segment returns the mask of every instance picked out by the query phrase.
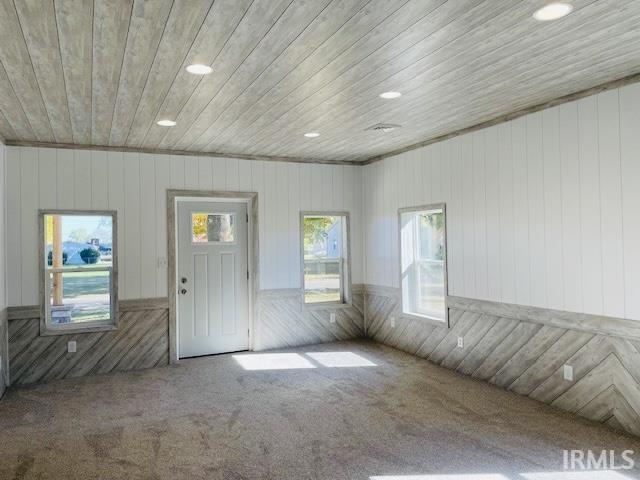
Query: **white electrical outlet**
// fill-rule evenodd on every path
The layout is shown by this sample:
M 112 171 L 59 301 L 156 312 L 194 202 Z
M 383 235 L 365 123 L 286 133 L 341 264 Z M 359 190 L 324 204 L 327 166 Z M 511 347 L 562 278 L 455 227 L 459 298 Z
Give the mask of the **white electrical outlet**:
M 463 337 L 458 337 L 457 342 L 458 349 L 459 348 L 464 348 L 464 341 Z
M 390 324 L 391 328 L 395 328 L 396 324 L 395 319 L 396 318 L 392 316 L 389 320 L 390 320 Z
M 157 268 L 167 268 L 168 265 L 167 258 L 163 257 L 158 257 L 157 260 Z
M 330 313 L 330 323 L 335 323 L 336 321 L 336 314 L 334 313 Z
M 68 344 L 68 353 L 75 353 L 77 345 L 76 346 L 76 341 L 69 341 Z
M 573 381 L 573 367 L 570 365 L 564 365 L 563 370 L 563 375 L 565 380 L 568 381 Z

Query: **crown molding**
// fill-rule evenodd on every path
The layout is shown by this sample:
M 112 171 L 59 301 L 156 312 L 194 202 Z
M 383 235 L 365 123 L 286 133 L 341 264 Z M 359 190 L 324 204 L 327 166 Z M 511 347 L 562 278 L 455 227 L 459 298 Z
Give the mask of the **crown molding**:
M 313 158 L 258 155 L 251 155 L 222 152 L 206 152 L 179 150 L 161 149 L 139 148 L 134 147 L 81 144 L 11 140 L 7 140 L 3 143 L 8 146 L 21 147 L 50 148 L 61 149 L 135 153 L 171 155 L 205 157 L 217 157 L 230 158 L 244 160 L 278 162 L 303 163 L 337 165 L 358 165 L 358 162 L 343 160 L 319 159 Z
M 159 149 L 101 145 L 87 145 L 47 142 L 13 140 L 0 138 L 0 142 L 8 146 L 102 151 L 189 156 L 206 157 L 220 157 L 244 160 L 278 162 L 337 165 L 364 166 L 410 151 L 472 132 L 507 122 L 526 115 L 613 89 L 640 82 L 640 71 L 634 74 L 538 104 L 511 112 L 477 124 L 435 137 L 428 138 L 419 142 L 361 160 L 350 161 L 346 160 L 260 155 L 252 155 L 224 152 L 205 152 L 182 150 Z
M 640 72 L 634 74 L 577 92 L 525 108 L 449 133 L 427 139 L 420 142 L 416 143 L 378 155 L 370 157 L 365 160 L 357 163 L 360 165 L 367 165 L 410 151 L 475 131 L 510 121 L 523 116 L 556 106 L 600 93 L 612 89 L 635 83 L 640 82 Z

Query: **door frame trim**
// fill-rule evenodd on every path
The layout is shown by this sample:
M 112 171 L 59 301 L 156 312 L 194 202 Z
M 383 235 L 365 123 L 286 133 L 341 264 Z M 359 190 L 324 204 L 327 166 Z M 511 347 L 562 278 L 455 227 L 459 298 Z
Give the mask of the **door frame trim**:
M 204 199 L 211 200 L 236 201 L 240 203 L 247 203 L 247 211 L 249 216 L 248 233 L 248 258 L 249 278 L 248 283 L 249 317 L 249 349 L 253 351 L 254 335 L 256 322 L 257 302 L 257 295 L 259 287 L 259 268 L 258 199 L 258 192 L 250 192 L 191 190 L 184 190 L 168 189 L 166 198 L 167 202 L 167 240 L 168 270 L 169 334 L 169 359 L 171 364 L 179 364 L 179 353 L 177 321 L 177 285 L 176 256 L 177 242 L 176 217 L 177 213 L 176 204 L 181 197 L 193 198 L 193 200 Z

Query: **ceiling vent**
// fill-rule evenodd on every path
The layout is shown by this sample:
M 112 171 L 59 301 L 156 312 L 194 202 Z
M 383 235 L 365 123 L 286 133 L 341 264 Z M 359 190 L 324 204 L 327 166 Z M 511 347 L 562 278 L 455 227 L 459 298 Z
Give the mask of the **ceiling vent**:
M 378 123 L 378 124 L 373 125 L 365 129 L 365 131 L 376 131 L 389 132 L 401 127 L 401 125 L 395 124 Z

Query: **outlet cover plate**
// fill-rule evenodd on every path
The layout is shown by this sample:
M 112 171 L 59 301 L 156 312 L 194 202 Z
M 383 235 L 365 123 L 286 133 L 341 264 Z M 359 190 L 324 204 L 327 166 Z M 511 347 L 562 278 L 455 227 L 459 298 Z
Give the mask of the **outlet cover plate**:
M 76 341 L 69 341 L 68 344 L 68 353 L 75 353 L 77 349 L 77 346 Z
M 570 365 L 564 365 L 563 370 L 563 375 L 565 380 L 568 381 L 573 381 L 573 367 Z
M 462 337 L 458 337 L 457 342 L 458 349 L 459 348 L 464 348 L 464 338 Z

